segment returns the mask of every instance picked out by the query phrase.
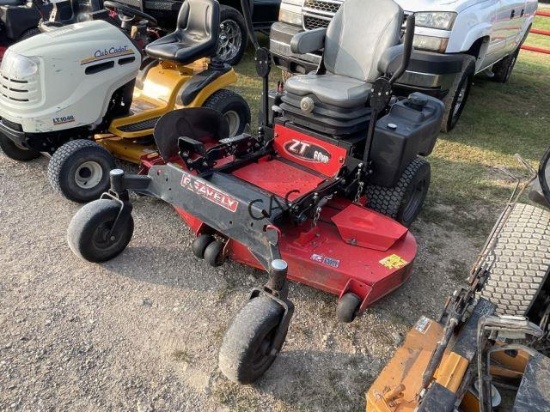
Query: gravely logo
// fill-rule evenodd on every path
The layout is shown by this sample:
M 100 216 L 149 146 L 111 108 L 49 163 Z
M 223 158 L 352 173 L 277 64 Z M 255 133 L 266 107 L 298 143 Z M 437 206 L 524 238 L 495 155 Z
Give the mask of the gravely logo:
M 331 157 L 329 152 L 322 147 L 314 144 L 295 139 L 291 139 L 291 140 L 284 144 L 284 150 L 290 155 L 306 161 L 325 164 L 329 162 Z
M 193 192 L 218 205 L 234 213 L 238 207 L 238 201 L 227 194 L 205 183 L 198 180 L 191 174 L 184 172 L 181 181 L 181 186 Z

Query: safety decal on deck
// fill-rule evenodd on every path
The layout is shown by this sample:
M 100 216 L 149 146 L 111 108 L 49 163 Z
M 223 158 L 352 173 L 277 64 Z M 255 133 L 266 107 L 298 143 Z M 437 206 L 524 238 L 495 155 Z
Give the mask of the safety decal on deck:
M 235 213 L 238 207 L 238 201 L 229 195 L 206 183 L 200 180 L 199 180 L 189 173 L 183 172 L 181 182 L 181 186 L 222 207 L 234 213 Z
M 399 269 L 403 267 L 409 263 L 399 256 L 395 254 L 392 254 L 383 259 L 379 261 L 380 264 L 388 268 L 389 269 Z
M 431 320 L 428 318 L 424 316 L 422 316 L 417 322 L 415 326 L 415 328 L 419 333 L 423 334 L 427 333 L 426 332 L 429 328 L 431 324 Z
M 316 254 L 312 254 L 310 258 L 312 260 L 319 263 L 325 264 L 332 267 L 337 268 L 338 268 L 340 264 L 340 260 L 327 257 L 323 255 Z

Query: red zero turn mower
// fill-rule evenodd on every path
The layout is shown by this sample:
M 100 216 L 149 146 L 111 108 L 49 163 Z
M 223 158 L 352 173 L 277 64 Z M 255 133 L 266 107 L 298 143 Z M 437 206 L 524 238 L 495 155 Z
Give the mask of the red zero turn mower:
M 258 136 L 244 134 L 228 138 L 228 126 L 223 116 L 209 109 L 193 108 L 169 112 L 158 121 L 154 133 L 159 153 L 142 157 L 142 175 L 126 175 L 120 170 L 111 171 L 111 190 L 100 199 L 85 206 L 75 215 L 68 229 L 70 249 L 88 261 L 105 261 L 119 254 L 129 243 L 133 230 L 129 191 L 160 198 L 172 204 L 197 236 L 192 247 L 193 253 L 213 266 L 219 266 L 227 258 L 270 272 L 266 286 L 254 290 L 226 333 L 219 356 L 220 368 L 228 378 L 243 383 L 250 383 L 260 377 L 271 364 L 284 342 L 294 307 L 287 297 L 286 279 L 297 281 L 339 296 L 337 315 L 341 321 L 350 322 L 367 307 L 404 283 L 410 275 L 416 252 L 416 241 L 407 228 L 419 212 L 429 186 L 430 165 L 417 154 L 430 154 L 435 143 L 443 113 L 443 104 L 438 100 L 416 93 L 400 102 L 391 98 L 391 85 L 403 72 L 410 56 L 415 16 L 408 16 L 404 44 L 401 40 L 403 10 L 391 0 L 378 1 L 372 6 L 360 0 L 347 0 L 327 28 L 303 33 L 293 40 L 302 54 L 305 46 L 324 47 L 324 62 L 317 75 L 296 76 L 287 81 L 286 90 L 267 93 L 271 57 L 268 50 L 259 47 L 252 33 L 247 3 L 243 6 L 250 36 L 256 47 L 256 70 L 263 79 L 263 107 Z M 357 46 L 356 38 L 374 39 Z

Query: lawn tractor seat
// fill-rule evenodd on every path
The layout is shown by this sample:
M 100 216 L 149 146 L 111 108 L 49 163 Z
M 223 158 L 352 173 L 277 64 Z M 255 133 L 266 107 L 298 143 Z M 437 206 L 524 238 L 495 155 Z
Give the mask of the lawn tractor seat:
M 322 61 L 316 74 L 296 75 L 287 80 L 281 106 L 287 118 L 297 123 L 318 131 L 338 136 L 364 130 L 369 120 L 371 111 L 368 105 L 372 83 L 380 76 L 387 73 L 390 66 L 394 67 L 396 61 L 400 61 L 404 48 L 401 42 L 401 28 L 404 17 L 403 9 L 392 0 L 369 1 L 359 0 L 347 0 L 342 5 L 326 29 L 322 28 L 296 34 L 291 41 L 291 48 L 293 53 L 303 54 L 324 48 Z
M 220 7 L 218 2 L 214 0 L 185 0 L 182 5 L 177 20 L 177 26 L 175 31 L 153 42 L 146 46 L 145 51 L 150 57 L 172 61 L 182 64 L 187 64 L 203 57 L 210 57 L 216 55 L 220 20 Z

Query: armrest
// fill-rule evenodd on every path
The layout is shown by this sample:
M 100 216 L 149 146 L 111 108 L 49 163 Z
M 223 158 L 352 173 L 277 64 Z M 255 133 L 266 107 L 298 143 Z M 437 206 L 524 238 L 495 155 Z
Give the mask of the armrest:
M 324 41 L 326 33 L 326 28 L 318 28 L 313 30 L 301 32 L 293 36 L 290 43 L 291 49 L 293 53 L 303 54 L 315 51 L 324 48 Z
M 404 44 L 399 44 L 385 49 L 381 56 L 377 66 L 379 72 L 386 74 L 392 67 L 395 71 L 399 66 L 404 53 Z

